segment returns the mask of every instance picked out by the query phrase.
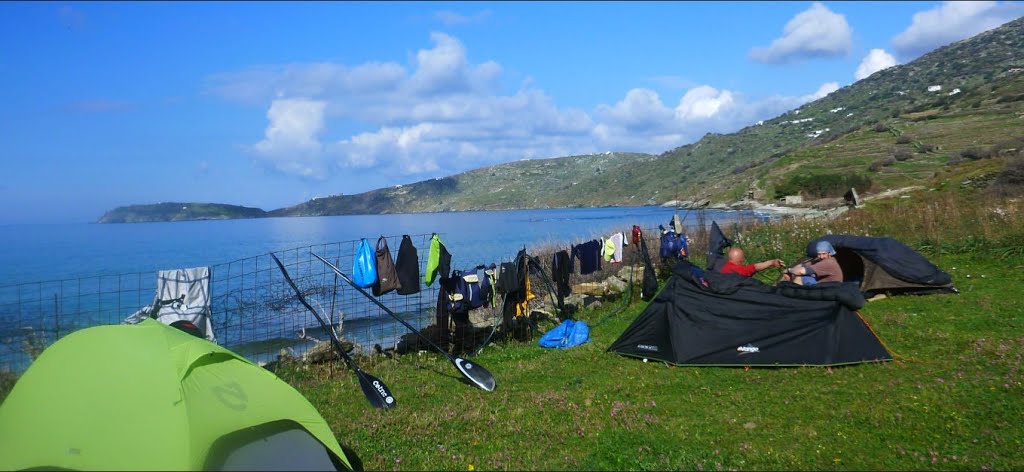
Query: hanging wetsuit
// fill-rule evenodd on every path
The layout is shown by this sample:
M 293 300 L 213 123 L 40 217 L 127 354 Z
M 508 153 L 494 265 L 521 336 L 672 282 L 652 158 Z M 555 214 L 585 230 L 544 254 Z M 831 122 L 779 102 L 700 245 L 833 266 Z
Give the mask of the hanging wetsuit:
M 570 274 L 572 270 L 572 261 L 567 251 L 562 250 L 555 253 L 552 260 L 552 274 L 556 287 L 559 308 L 564 314 L 564 297 L 571 295 L 570 278 Z

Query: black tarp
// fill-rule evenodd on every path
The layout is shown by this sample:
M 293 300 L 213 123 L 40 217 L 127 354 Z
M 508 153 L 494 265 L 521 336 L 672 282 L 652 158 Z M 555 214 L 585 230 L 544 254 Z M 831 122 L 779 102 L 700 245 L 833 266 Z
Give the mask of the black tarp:
M 841 248 L 849 249 L 876 264 L 897 279 L 915 284 L 930 286 L 946 286 L 951 284 L 951 279 L 949 275 L 934 265 L 926 258 L 915 250 L 892 238 L 845 235 L 827 235 L 810 242 L 807 247 L 807 255 L 813 258 L 816 254 L 816 246 L 819 241 L 829 241 L 838 252 Z
M 889 353 L 855 310 L 863 306 L 865 300 L 855 286 L 839 283 L 825 283 L 812 287 L 804 287 L 789 283 L 771 286 L 754 279 L 733 274 L 705 272 L 682 259 L 674 268 L 672 277 L 658 295 L 608 349 L 623 355 L 662 361 L 679 365 L 759 365 L 763 366 L 832 365 L 892 360 Z

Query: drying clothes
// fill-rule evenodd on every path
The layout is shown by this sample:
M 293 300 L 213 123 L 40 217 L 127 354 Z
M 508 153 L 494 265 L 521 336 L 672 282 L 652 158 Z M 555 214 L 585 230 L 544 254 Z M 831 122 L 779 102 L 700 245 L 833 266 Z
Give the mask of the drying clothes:
M 401 295 L 409 295 L 418 293 L 420 290 L 420 280 L 419 263 L 417 250 L 409 235 L 403 235 L 395 263 L 395 267 L 399 283 L 397 293 Z
M 499 292 L 506 294 L 516 292 L 520 289 L 519 272 L 517 266 L 514 262 L 502 262 L 497 269 L 497 281 L 496 285 Z
M 557 290 L 557 297 L 562 298 L 571 294 L 570 279 L 570 274 L 572 270 L 572 262 L 568 252 L 563 250 L 554 253 L 552 261 L 552 274 Z
M 603 257 L 605 261 L 613 263 L 621 263 L 622 261 L 623 244 L 627 244 L 623 233 L 619 232 L 610 236 L 604 243 Z
M 588 242 L 578 245 L 572 247 L 571 252 L 571 258 L 579 260 L 580 270 L 580 275 L 586 275 L 601 269 L 601 258 L 602 242 L 597 240 L 592 240 Z
M 528 302 L 537 296 L 532 292 L 528 269 L 523 274 L 525 281 L 525 297 L 522 302 L 515 304 L 515 317 L 524 317 L 529 314 L 528 307 Z
M 442 243 L 436 233 L 431 237 L 430 248 L 424 281 L 428 287 L 432 284 L 439 274 L 442 280 L 448 279 L 450 272 L 451 255 Z

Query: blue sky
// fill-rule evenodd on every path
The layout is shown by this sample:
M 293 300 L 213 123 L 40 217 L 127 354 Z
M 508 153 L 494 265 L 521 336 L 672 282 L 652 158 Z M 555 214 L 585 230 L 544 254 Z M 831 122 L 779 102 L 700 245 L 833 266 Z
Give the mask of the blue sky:
M 446 175 L 501 162 L 615 150 L 659 153 L 696 140 L 708 132 L 730 132 L 796 107 L 875 72 L 1024 15 L 1021 2 L 379 2 L 194 2 L 29 2 L 0 2 L 0 154 L 2 161 L 0 224 L 88 222 L 119 205 L 173 201 L 217 202 L 273 209 L 332 194 L 354 193 Z

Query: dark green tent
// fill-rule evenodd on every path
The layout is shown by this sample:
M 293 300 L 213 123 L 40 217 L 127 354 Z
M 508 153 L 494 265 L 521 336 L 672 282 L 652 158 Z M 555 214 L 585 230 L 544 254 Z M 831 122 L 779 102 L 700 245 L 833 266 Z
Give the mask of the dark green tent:
M 139 324 L 92 327 L 70 334 L 46 349 L 22 376 L 0 408 L 0 469 L 55 468 L 89 470 L 190 470 L 213 469 L 324 470 L 351 469 L 348 459 L 321 415 L 301 394 L 270 372 L 217 345 L 153 320 L 146 320 Z

